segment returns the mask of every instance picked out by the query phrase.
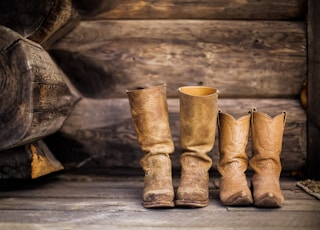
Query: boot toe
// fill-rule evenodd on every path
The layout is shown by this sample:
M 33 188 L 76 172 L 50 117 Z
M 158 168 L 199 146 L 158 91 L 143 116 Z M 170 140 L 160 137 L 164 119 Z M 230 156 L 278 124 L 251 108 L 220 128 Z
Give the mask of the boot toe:
M 284 202 L 284 200 L 283 196 L 274 194 L 275 193 L 270 192 L 263 194 L 261 197 L 257 198 L 255 198 L 254 202 L 255 206 L 261 207 L 278 208 L 282 206 Z
M 209 200 L 208 191 L 201 190 L 195 191 L 193 189 L 189 190 L 180 189 L 177 194 L 176 203 L 177 206 L 181 206 L 194 208 L 199 207 L 204 207 L 208 205 L 209 204 Z
M 168 207 L 174 207 L 174 195 L 172 191 L 170 190 L 161 190 L 163 191 L 152 192 L 148 192 L 144 194 L 143 199 L 143 206 L 146 208 Z
M 221 198 L 221 200 L 224 205 L 233 206 L 248 206 L 252 204 L 253 202 L 252 196 L 246 192 L 245 191 L 241 191 L 233 195 L 226 198 Z

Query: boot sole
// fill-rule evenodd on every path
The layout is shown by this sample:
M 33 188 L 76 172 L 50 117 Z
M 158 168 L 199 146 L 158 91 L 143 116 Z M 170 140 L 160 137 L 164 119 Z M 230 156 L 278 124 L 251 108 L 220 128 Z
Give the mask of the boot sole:
M 208 206 L 209 202 L 209 200 L 202 201 L 186 200 L 176 200 L 175 202 L 176 206 L 184 207 L 195 208 L 200 208 Z
M 173 201 L 171 202 L 147 202 L 143 201 L 142 203 L 144 208 L 170 208 L 175 207 L 175 205 Z

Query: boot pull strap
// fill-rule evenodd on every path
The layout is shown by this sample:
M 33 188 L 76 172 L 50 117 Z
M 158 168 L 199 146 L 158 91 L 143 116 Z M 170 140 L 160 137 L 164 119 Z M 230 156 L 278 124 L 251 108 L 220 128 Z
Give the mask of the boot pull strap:
M 257 111 L 258 110 L 254 107 L 253 106 L 249 112 L 251 115 L 251 120 L 250 118 L 251 122 L 251 127 L 253 127 L 253 113 Z
M 284 123 L 283 124 L 287 123 L 286 122 L 287 116 L 287 112 L 286 111 L 282 111 L 282 112 L 284 115 L 284 122 L 283 120 Z
M 218 109 L 218 113 L 217 120 L 218 128 L 220 131 L 220 121 L 219 116 L 220 118 L 219 114 L 223 111 L 220 109 Z

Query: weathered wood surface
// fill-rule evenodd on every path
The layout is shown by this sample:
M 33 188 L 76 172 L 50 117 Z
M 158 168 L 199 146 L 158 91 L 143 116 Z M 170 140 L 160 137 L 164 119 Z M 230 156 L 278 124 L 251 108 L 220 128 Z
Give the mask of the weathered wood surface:
M 219 190 L 216 184 L 218 177 L 211 174 L 209 186 L 210 201 L 209 206 L 199 209 L 183 209 L 179 208 L 151 210 L 143 208 L 141 204 L 141 198 L 143 186 L 143 176 L 135 177 L 130 176 L 116 177 L 108 175 L 92 176 L 65 174 L 60 174 L 29 182 L 9 182 L 0 184 L 0 229 L 48 229 L 52 230 L 67 229 L 84 229 L 88 230 L 109 229 L 202 229 L 238 229 L 243 230 L 266 229 L 286 230 L 299 229 L 318 229 L 320 222 L 319 218 L 320 212 L 320 202 L 297 187 L 295 178 L 281 178 L 281 187 L 286 201 L 283 207 L 279 209 L 269 209 L 250 207 L 224 207 L 219 200 Z M 174 175 L 173 182 L 175 190 L 179 182 L 179 175 Z
M 56 159 L 43 141 L 40 140 L 35 142 L 22 146 L 14 148 L 4 151 L 0 152 L 0 179 L 32 179 L 40 177 L 48 174 L 54 172 L 62 170 L 64 168 L 60 162 Z
M 12 29 L 20 34 L 25 37 L 31 36 L 32 34 L 36 32 L 46 18 L 50 11 L 52 7 L 52 0 L 2 0 L 0 3 L 0 25 L 2 25 Z
M 231 0 L 207 0 L 197 1 L 193 0 L 189 1 L 181 0 L 164 0 L 158 1 L 136 0 L 120 0 L 116 1 L 110 0 L 93 0 L 89 1 L 85 0 L 72 1 L 74 5 L 83 16 L 92 19 L 249 19 L 253 20 L 257 19 L 278 20 L 304 19 L 307 7 L 307 3 L 306 0 L 263 0 L 257 1 L 251 0 L 247 1 Z
M 80 20 L 78 13 L 72 8 L 72 0 L 18 0 L 20 1 L 12 0 L 2 0 L 0 3 L 0 25 L 10 28 L 25 37 L 40 44 L 41 45 L 46 48 L 71 30 Z
M 130 107 L 127 99 L 123 98 L 103 99 L 92 99 L 84 98 L 79 102 L 66 120 L 59 133 L 48 139 L 48 144 L 56 156 L 64 162 L 66 167 L 118 167 L 125 167 L 140 168 L 140 159 L 142 156 L 142 152 L 137 142 L 130 111 Z M 273 116 L 285 109 L 288 113 L 283 142 L 282 163 L 284 170 L 299 170 L 305 165 L 306 151 L 306 115 L 298 100 L 286 99 L 219 99 L 218 102 L 220 109 L 237 117 L 247 114 L 252 107 L 256 107 L 260 111 L 266 112 Z M 180 167 L 179 159 L 181 151 L 180 144 L 179 111 L 179 99 L 168 99 L 170 122 L 171 130 L 176 149 L 172 157 L 174 169 Z M 218 133 L 214 149 L 210 154 L 214 161 L 213 169 L 215 169 L 219 160 L 218 145 Z M 251 146 L 249 141 L 247 152 L 251 157 Z M 56 143 L 60 143 L 59 147 Z
M 24 38 L 15 32 L 5 27 L 0 26 L 0 125 L 0 151 L 28 143 L 56 132 L 62 125 L 67 115 L 70 111 L 77 98 L 67 86 L 63 78 L 63 74 L 53 61 L 47 52 L 39 45 L 29 40 Z
M 308 96 L 308 157 L 307 161 L 308 169 L 308 173 L 310 178 L 315 178 L 320 179 L 320 172 L 319 168 L 320 162 L 320 98 L 320 33 L 320 2 L 315 0 L 309 0 L 308 29 Z
M 78 90 L 86 96 L 98 98 L 125 97 L 125 90 L 159 84 L 165 82 L 168 86 L 168 97 L 177 97 L 177 88 L 182 85 L 213 85 L 222 91 L 224 97 L 249 97 L 253 98 L 298 97 L 301 88 L 306 75 L 306 29 L 303 22 L 255 21 L 168 20 L 105 20 L 97 21 L 83 22 L 70 33 L 56 43 L 50 51 L 59 65 L 65 72 Z
M 78 13 L 72 7 L 72 0 L 52 0 L 50 4 L 51 8 L 45 19 L 39 28 L 37 28 L 37 31 L 30 36 L 28 38 L 40 44 L 45 48 L 48 49 L 51 45 L 70 31 L 80 22 L 80 17 Z

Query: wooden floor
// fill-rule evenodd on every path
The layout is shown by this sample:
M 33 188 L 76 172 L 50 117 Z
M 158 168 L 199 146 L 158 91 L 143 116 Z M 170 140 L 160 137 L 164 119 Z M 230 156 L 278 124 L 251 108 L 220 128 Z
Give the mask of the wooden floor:
M 296 187 L 296 180 L 292 178 L 281 178 L 281 185 L 286 201 L 284 206 L 279 209 L 267 209 L 252 207 L 224 207 L 219 200 L 219 191 L 217 187 L 218 178 L 211 178 L 210 185 L 210 203 L 208 207 L 197 209 L 186 209 L 180 208 L 151 210 L 143 208 L 141 204 L 141 194 L 143 186 L 143 179 L 140 175 L 126 176 L 95 175 L 68 173 L 60 173 L 32 181 L 1 181 L 0 189 L 0 230 L 7 230 L 21 229 L 25 230 L 36 229 L 83 229 L 87 230 L 94 229 L 223 229 L 268 229 L 272 230 L 281 229 L 320 229 L 320 201 Z M 179 178 L 174 178 L 175 189 L 179 182 Z

